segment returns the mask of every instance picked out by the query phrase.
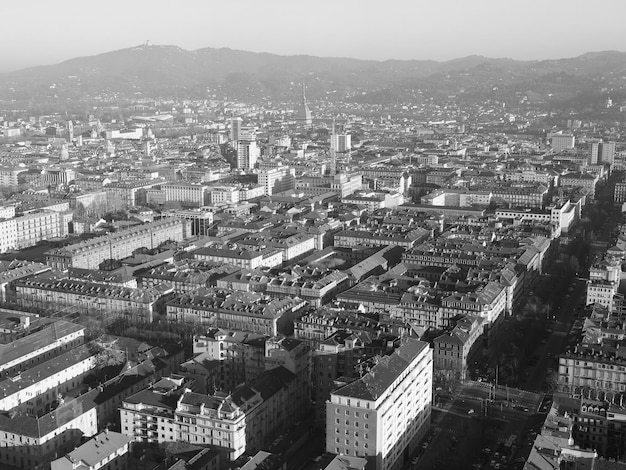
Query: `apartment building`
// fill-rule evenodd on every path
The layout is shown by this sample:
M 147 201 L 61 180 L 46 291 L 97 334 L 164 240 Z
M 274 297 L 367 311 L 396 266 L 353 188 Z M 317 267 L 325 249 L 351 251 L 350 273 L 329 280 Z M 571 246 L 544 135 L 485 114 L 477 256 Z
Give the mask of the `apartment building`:
M 209 287 L 214 286 L 222 279 L 226 278 L 230 275 L 242 272 L 240 269 L 232 265 L 192 260 L 187 264 L 180 263 L 176 265 L 171 264 L 167 264 L 156 267 L 147 272 L 142 273 L 139 277 L 142 287 L 146 288 L 155 287 L 161 284 L 165 283 L 171 286 L 177 294 L 185 293 L 194 291 L 201 287 Z
M 548 193 L 548 187 L 542 184 L 526 185 L 511 184 L 513 185 L 497 187 L 492 189 L 492 197 L 496 200 L 501 200 L 510 207 L 539 208 L 544 208 Z
M 108 203 L 111 208 L 116 208 L 133 207 L 138 205 L 145 204 L 145 191 L 165 183 L 165 179 L 142 179 L 144 180 L 114 182 L 110 182 L 103 187 L 107 194 L 107 199 Z
M 0 206 L 0 219 L 10 219 L 16 216 L 16 209 L 15 205 L 7 205 L 5 206 Z
M 352 332 L 362 332 L 371 336 L 381 335 L 386 336 L 401 337 L 408 333 L 407 324 L 389 319 L 377 318 L 354 311 L 339 311 L 322 308 L 299 317 L 294 323 L 294 336 L 306 342 L 312 350 L 319 350 L 321 343 L 338 331 L 345 330 Z
M 159 443 L 171 441 L 180 441 L 198 445 L 212 445 L 227 453 L 229 460 L 233 461 L 246 452 L 252 453 L 267 445 L 287 428 L 293 419 L 298 419 L 304 410 L 305 400 L 297 394 L 295 375 L 282 366 L 265 372 L 251 384 L 242 386 L 230 394 L 217 393 L 210 395 L 192 392 L 184 386 L 183 379 L 170 378 L 162 379 L 151 387 L 124 400 L 120 409 L 122 433 L 138 442 Z
M 94 190 L 77 194 L 72 194 L 70 197 L 70 206 L 77 216 L 92 216 L 99 217 L 105 214 L 108 208 L 107 196 L 107 192 L 103 190 Z
M 259 184 L 263 186 L 265 195 L 271 195 L 282 192 L 292 190 L 295 188 L 295 170 L 287 166 L 259 171 L 258 178 Z
M 334 332 L 318 344 L 317 349 L 313 352 L 312 391 L 315 404 L 315 424 L 325 430 L 326 422 L 326 403 L 330 397 L 330 393 L 337 388 L 337 382 L 343 383 L 357 379 L 373 366 L 378 358 L 392 353 L 400 344 L 399 337 L 382 333 L 363 330 L 350 331 L 349 329 L 342 329 Z
M 597 454 L 609 459 L 622 460 L 626 450 L 626 412 L 619 402 L 613 403 L 609 401 L 587 398 L 574 401 L 576 406 L 572 411 L 574 423 L 572 434 L 575 443 L 582 448 L 597 452 Z
M 599 178 L 597 175 L 585 173 L 569 173 L 560 177 L 559 184 L 561 187 L 572 188 L 580 188 L 592 199 L 595 195 L 595 191 Z
M 180 366 L 185 373 L 200 377 L 204 381 L 210 381 L 210 384 L 220 390 L 232 390 L 241 383 L 247 383 L 257 378 L 265 369 L 265 343 L 268 338 L 267 336 L 243 331 L 211 328 L 206 334 L 194 337 L 193 352 L 196 356 Z
M 327 404 L 326 439 L 326 450 L 331 453 L 366 458 L 368 462 L 368 468 L 379 470 L 394 470 L 406 467 L 408 457 L 416 450 L 419 441 L 429 429 L 431 409 L 433 364 L 432 351 L 427 343 L 408 338 L 392 355 L 383 357 L 366 375 L 333 391 Z
M 435 373 L 446 377 L 449 379 L 464 380 L 467 376 L 468 368 L 468 359 L 474 346 L 482 336 L 484 331 L 483 325 L 484 321 L 482 318 L 474 316 L 467 316 L 456 321 L 456 325 L 449 331 L 437 337 L 433 341 L 433 356 Z
M 213 327 L 246 331 L 275 337 L 279 331 L 284 332 L 289 330 L 297 313 L 307 305 L 306 301 L 298 298 L 274 299 L 258 294 L 246 292 L 236 292 L 218 289 L 205 296 L 186 294 L 166 304 L 167 320 L 208 325 Z
M 50 469 L 53 470 L 127 470 L 128 466 L 131 438 L 123 434 L 111 431 L 107 429 L 92 438 L 66 455 L 51 462 Z
M 158 221 L 139 225 L 113 233 L 46 252 L 46 264 L 58 270 L 66 270 L 71 267 L 90 269 L 97 269 L 102 261 L 109 259 L 121 259 L 132 255 L 135 250 L 142 247 L 153 249 L 157 247 L 162 243 L 168 241 L 181 241 L 190 235 L 191 231 L 190 221 L 182 219 L 163 219 Z
M 432 234 L 429 230 L 422 228 L 396 229 L 379 228 L 371 230 L 364 230 L 352 229 L 340 231 L 334 235 L 334 247 L 340 247 L 383 246 L 399 246 L 407 249 L 420 244 L 429 238 Z
M 191 184 L 189 183 L 180 182 L 176 183 L 172 183 L 162 184 L 161 187 L 165 192 L 165 202 L 179 202 L 183 205 L 189 207 L 201 207 L 207 205 L 211 202 L 209 187 L 205 185 Z
M 0 252 L 5 252 L 11 250 L 17 250 L 36 245 L 39 241 L 66 236 L 68 232 L 68 224 L 72 221 L 73 215 L 70 211 L 66 213 L 51 211 L 45 211 L 26 214 L 10 219 L 0 220 Z
M 12 283 L 17 280 L 32 277 L 50 271 L 50 267 L 44 264 L 17 260 L 10 261 L 0 261 L 0 302 L 10 302 L 15 303 L 14 292 L 11 288 Z
M 227 246 L 222 248 L 212 247 L 201 248 L 193 253 L 195 259 L 220 263 L 229 264 L 245 269 L 253 270 L 259 267 L 271 267 L 280 266 L 283 261 L 283 255 L 282 250 L 274 248 L 256 249 L 248 249 L 243 247 Z
M 358 190 L 362 189 L 362 177 L 360 173 L 347 174 L 343 173 L 332 176 L 303 176 L 297 179 L 295 185 L 296 191 L 310 196 L 314 196 L 332 192 L 337 194 L 342 198 L 346 197 Z
M 209 191 L 209 199 L 207 204 L 234 204 L 240 202 L 240 189 L 236 186 L 212 186 Z
M 29 368 L 13 376 L 6 376 L 0 383 L 0 410 L 9 411 L 18 408 L 27 414 L 41 415 L 50 410 L 51 406 L 58 397 L 80 384 L 82 378 L 96 367 L 96 352 L 84 344 L 77 347 Z
M 487 325 L 491 325 L 495 323 L 499 320 L 501 315 L 506 309 L 506 290 L 504 285 L 494 281 L 490 281 L 472 293 L 455 293 L 446 297 L 441 300 L 444 318 L 452 318 L 458 315 L 474 314 L 483 318 Z
M 620 282 L 616 283 L 605 280 L 596 279 L 588 281 L 586 295 L 586 305 L 598 304 L 603 306 L 610 310 L 613 310 L 614 301 L 614 297 L 617 291 Z
M 265 292 L 269 295 L 277 297 L 298 297 L 308 301 L 312 307 L 319 307 L 331 299 L 332 296 L 338 292 L 347 288 L 349 284 L 349 275 L 342 271 L 335 270 L 318 276 L 312 276 L 310 279 L 305 276 L 299 277 L 295 276 L 291 279 L 277 277 L 270 279 L 265 288 Z
M 190 236 L 203 236 L 207 235 L 209 230 L 213 223 L 214 217 L 213 213 L 205 210 L 194 209 L 192 210 L 177 210 L 167 211 L 164 215 L 169 218 L 177 218 L 189 221 L 191 224 Z
M 422 204 L 433 206 L 465 207 L 480 206 L 485 206 L 489 205 L 492 199 L 493 195 L 491 191 L 485 191 L 462 189 L 444 188 L 446 189 L 438 189 L 421 198 Z
M 173 292 L 172 288 L 168 286 L 163 289 L 152 288 L 146 289 L 138 289 L 66 279 L 57 280 L 39 279 L 15 281 L 14 286 L 18 303 L 23 306 L 44 309 L 54 309 L 76 313 L 98 315 L 107 320 L 117 317 L 123 317 L 133 321 L 139 321 L 152 322 L 159 301 L 164 301 L 167 295 Z
M 619 340 L 604 338 L 597 344 L 588 343 L 579 345 L 573 350 L 562 354 L 559 358 L 558 381 L 559 389 L 575 397 L 599 398 L 611 400 L 617 395 L 623 395 L 626 390 L 626 355 L 619 349 L 614 348 Z M 623 329 L 620 334 L 623 338 Z
M 553 134 L 550 138 L 551 146 L 553 151 L 557 153 L 569 149 L 573 149 L 575 144 L 575 136 L 571 134 L 565 134 L 561 132 Z
M 568 200 L 562 203 L 553 205 L 548 207 L 544 210 L 534 209 L 496 209 L 496 217 L 500 219 L 510 219 L 516 222 L 523 223 L 527 221 L 536 222 L 551 223 L 557 228 L 556 232 L 558 235 L 565 234 L 571 231 L 579 220 L 581 215 L 581 204 L 579 200 L 575 203 Z
M 20 168 L 0 167 L 0 186 L 16 186 L 20 183 L 19 178 L 19 174 L 29 170 L 25 168 Z
M 404 198 L 402 194 L 396 192 L 380 191 L 356 191 L 348 196 L 342 198 L 342 202 L 348 204 L 354 204 L 367 207 L 368 211 L 373 212 L 379 209 L 388 208 L 394 208 L 404 203 Z
M 15 321 L 15 312 L 1 312 L 0 317 L 0 333 L 1 337 L 0 348 L 0 380 L 10 376 L 18 375 L 22 372 L 31 368 L 50 358 L 55 357 L 68 350 L 84 344 L 84 337 L 85 327 L 66 321 L 43 318 L 30 314 L 21 315 L 18 322 Z

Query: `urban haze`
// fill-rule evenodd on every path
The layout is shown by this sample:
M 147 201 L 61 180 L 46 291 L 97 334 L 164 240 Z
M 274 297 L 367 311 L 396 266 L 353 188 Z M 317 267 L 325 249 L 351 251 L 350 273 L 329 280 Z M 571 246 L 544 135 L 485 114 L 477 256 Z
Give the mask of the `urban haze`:
M 626 51 L 626 30 L 616 25 L 626 10 L 619 2 L 455 2 L 307 2 L 164 2 L 109 2 L 96 8 L 75 1 L 4 4 L 0 59 L 0 469 L 71 470 L 626 470 L 626 226 Z

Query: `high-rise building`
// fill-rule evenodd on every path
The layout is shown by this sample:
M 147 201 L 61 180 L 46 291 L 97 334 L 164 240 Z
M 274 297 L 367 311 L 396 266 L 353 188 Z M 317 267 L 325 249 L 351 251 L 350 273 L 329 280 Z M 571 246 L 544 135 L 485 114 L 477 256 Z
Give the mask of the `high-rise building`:
M 432 351 L 427 343 L 413 339 L 407 339 L 392 355 L 383 357 L 366 375 L 331 392 L 330 399 L 327 403 L 326 436 L 326 450 L 332 453 L 367 458 L 369 469 L 382 470 L 402 468 L 430 426 L 433 364 Z
M 590 165 L 594 165 L 598 164 L 600 147 L 600 143 L 596 142 L 592 142 L 590 145 Z
M 597 164 L 613 164 L 616 151 L 616 146 L 615 142 L 594 142 L 590 144 L 590 164 L 594 165 Z
M 331 140 L 330 144 L 332 149 L 336 152 L 340 153 L 349 151 L 351 148 L 351 134 L 331 134 Z
M 310 127 L 312 123 L 312 117 L 311 112 L 307 103 L 305 92 L 305 86 L 303 82 L 302 89 L 302 101 L 298 113 L 298 120 L 301 125 L 305 127 Z
M 259 154 L 259 149 L 257 146 L 256 141 L 250 141 L 240 140 L 236 142 L 237 164 L 237 169 L 250 169 L 254 168 L 258 158 Z
M 67 123 L 68 137 L 68 142 L 72 142 L 74 138 L 74 130 L 73 123 L 70 119 Z
M 231 128 L 230 133 L 231 141 L 238 141 L 240 138 L 240 132 L 242 125 L 242 119 L 240 118 L 232 118 L 231 121 Z
M 616 145 L 615 142 L 604 142 L 599 144 L 599 150 L 598 155 L 599 159 L 599 163 L 608 164 L 614 164 L 615 149 Z

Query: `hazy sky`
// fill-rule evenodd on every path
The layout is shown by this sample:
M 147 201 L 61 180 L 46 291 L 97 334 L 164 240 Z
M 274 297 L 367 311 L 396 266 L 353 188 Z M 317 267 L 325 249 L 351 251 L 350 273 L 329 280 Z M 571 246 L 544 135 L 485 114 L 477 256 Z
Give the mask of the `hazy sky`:
M 474 54 L 519 59 L 537 59 L 571 57 L 590 51 L 609 50 L 626 50 L 626 0 L 308 0 L 108 0 L 93 2 L 82 0 L 30 0 L 26 1 L 2 1 L 0 8 L 0 71 L 56 63 L 79 56 L 90 55 L 134 46 L 149 41 L 153 44 L 177 45 L 183 48 L 222 47 L 287 55 L 302 54 L 373 59 L 425 59 L 446 60 Z

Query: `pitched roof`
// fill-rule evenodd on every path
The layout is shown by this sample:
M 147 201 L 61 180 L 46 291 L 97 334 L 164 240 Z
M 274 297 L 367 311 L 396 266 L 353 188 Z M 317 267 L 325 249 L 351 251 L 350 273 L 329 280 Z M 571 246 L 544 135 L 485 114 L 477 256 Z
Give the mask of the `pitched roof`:
M 345 396 L 375 401 L 386 391 L 397 378 L 424 349 L 429 347 L 427 343 L 409 338 L 405 343 L 400 346 L 392 355 L 381 358 L 378 364 L 375 365 L 370 372 L 361 378 L 346 385 L 333 392 L 334 395 Z

